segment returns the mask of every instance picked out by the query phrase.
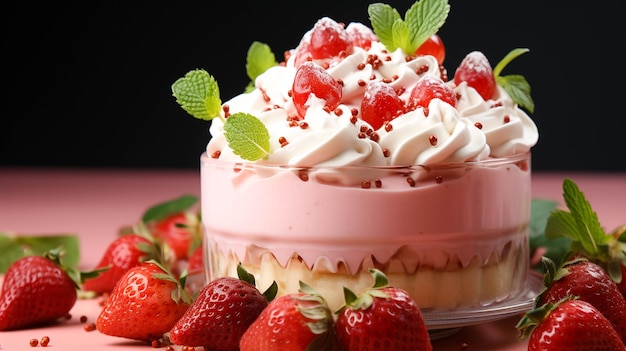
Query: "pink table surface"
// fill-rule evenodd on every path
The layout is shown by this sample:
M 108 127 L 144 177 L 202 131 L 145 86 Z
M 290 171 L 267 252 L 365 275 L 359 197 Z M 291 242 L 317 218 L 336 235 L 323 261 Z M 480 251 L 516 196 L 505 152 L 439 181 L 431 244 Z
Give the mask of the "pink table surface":
M 27 235 L 42 234 L 74 233 L 79 235 L 81 247 L 81 268 L 90 269 L 97 263 L 104 249 L 112 240 L 121 226 L 133 224 L 148 206 L 186 194 L 199 195 L 199 173 L 194 171 L 154 170 L 101 170 L 12 168 L 0 170 L 0 231 L 11 231 Z M 609 231 L 626 222 L 626 173 L 546 173 L 534 172 L 532 191 L 534 197 L 562 202 L 562 181 L 567 176 L 577 183 L 596 211 L 600 221 Z M 51 327 L 5 332 L 0 332 L 0 350 L 30 350 L 29 340 L 47 335 L 51 340 L 49 347 L 59 350 L 137 350 L 141 347 L 150 347 L 133 341 L 85 331 L 78 317 L 86 316 L 89 321 L 95 321 L 100 309 L 97 300 L 79 300 L 72 311 L 73 319 Z M 526 342 L 516 340 L 517 333 L 514 327 L 519 317 L 515 316 L 506 319 L 465 327 L 451 336 L 433 341 L 434 351 L 458 351 L 463 343 L 467 343 L 471 350 L 496 351 L 514 351 L 527 350 Z

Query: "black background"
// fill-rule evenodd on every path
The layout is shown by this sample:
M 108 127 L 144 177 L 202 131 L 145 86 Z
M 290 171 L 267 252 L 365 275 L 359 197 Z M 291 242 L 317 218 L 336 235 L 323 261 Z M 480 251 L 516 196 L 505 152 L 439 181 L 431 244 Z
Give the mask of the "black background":
M 223 2 L 156 1 L 150 2 L 81 2 L 70 5 L 58 2 L 31 3 L 23 2 L 4 5 L 2 26 L 3 86 L 2 121 L 0 125 L 0 166 L 143 168 L 197 169 L 200 155 L 209 139 L 208 122 L 196 120 L 180 109 L 171 94 L 170 85 L 189 70 L 202 67 L 216 77 L 224 101 L 243 91 L 248 81 L 245 70 L 245 54 L 254 39 L 269 44 L 280 61 L 284 51 L 297 45 L 302 35 L 323 15 L 341 22 L 357 21 L 369 25 L 366 1 L 310 1 Z M 508 65 L 503 74 L 523 74 L 531 85 L 536 108 L 532 116 L 539 128 L 541 138 L 533 151 L 534 170 L 573 171 L 626 171 L 626 149 L 623 125 L 625 92 L 624 85 L 624 1 L 492 1 L 450 0 L 451 10 L 447 21 L 439 32 L 447 48 L 446 66 L 450 76 L 465 55 L 472 50 L 482 50 L 494 65 L 514 47 L 525 47 L 531 50 Z M 412 1 L 386 1 L 403 15 Z

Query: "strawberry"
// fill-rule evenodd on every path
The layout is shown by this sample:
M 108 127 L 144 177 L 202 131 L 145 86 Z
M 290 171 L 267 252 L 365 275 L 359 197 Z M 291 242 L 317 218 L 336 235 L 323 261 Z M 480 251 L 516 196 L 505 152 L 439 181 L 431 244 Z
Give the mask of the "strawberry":
M 187 259 L 195 247 L 197 247 L 202 238 L 199 216 L 195 213 L 185 211 L 171 214 L 163 218 L 147 223 L 150 233 L 154 236 L 156 240 L 167 245 L 173 252 L 176 260 Z
M 545 256 L 542 260 L 545 273 L 544 280 L 544 288 L 537 297 L 536 303 L 540 305 L 549 302 L 555 303 L 568 296 L 576 296 L 580 299 L 590 303 L 611 322 L 623 341 L 626 342 L 626 300 L 619 291 L 616 284 L 606 272 L 598 265 L 585 259 L 578 258 L 565 262 L 561 267 L 557 268 L 553 261 Z
M 574 255 L 584 257 L 601 266 L 611 277 L 616 283 L 622 295 L 626 298 L 626 224 L 607 234 L 600 224 L 596 213 L 582 191 L 571 179 L 565 178 L 563 182 L 563 196 L 569 212 L 562 210 L 554 210 L 548 219 L 545 230 L 545 236 L 550 239 L 562 237 L 572 240 L 569 249 Z
M 516 327 L 521 331 L 520 339 L 528 337 L 528 351 L 558 351 L 581 350 L 589 351 L 602 350 L 626 350 L 625 346 L 610 321 L 590 303 L 570 296 L 555 303 L 549 302 L 528 312 L 521 318 Z
M 361 103 L 361 118 L 365 121 L 369 123 L 371 127 L 375 130 L 379 129 L 385 122 L 392 120 L 405 111 L 404 103 L 399 97 L 396 91 L 388 84 L 381 81 L 371 81 L 368 85 L 364 93 L 363 99 Z
M 439 65 L 442 65 L 445 59 L 445 47 L 442 40 L 437 34 L 433 34 L 422 44 L 420 46 L 415 52 L 416 55 L 429 55 L 434 56 L 437 60 Z
M 616 283 L 622 295 L 626 298 L 626 224 L 625 224 L 613 230 L 609 235 L 612 239 L 608 240 L 611 248 L 610 253 L 611 259 L 602 260 L 595 257 L 591 257 L 594 261 L 604 267 L 609 273 Z
M 344 288 L 346 304 L 337 313 L 336 325 L 337 337 L 345 351 L 370 350 L 374 349 L 379 351 L 390 350 L 409 350 L 432 351 L 432 346 L 422 313 L 416 303 L 405 290 L 388 285 L 387 277 L 381 271 L 374 269 L 369 269 L 374 279 L 374 285 L 357 297 L 350 289 Z
M 169 340 L 176 345 L 197 346 L 203 346 L 207 349 L 211 350 L 215 349 L 224 351 L 231 350 L 239 350 L 239 341 L 246 330 L 269 303 L 266 297 L 260 293 L 254 284 L 254 279 L 252 275 L 245 272 L 239 266 L 240 278 L 230 277 L 221 277 L 213 280 L 203 287 L 198 296 L 187 311 L 168 333 Z
M 204 266 L 203 247 L 201 246 L 197 246 L 193 251 L 189 258 L 188 263 L 188 271 L 190 274 L 203 271 L 204 270 Z
M 481 51 L 473 51 L 466 55 L 456 70 L 454 78 L 454 83 L 458 85 L 465 81 L 468 85 L 476 90 L 484 100 L 490 99 L 496 91 L 496 79 L 491 66 L 486 56 Z
M 372 42 L 377 42 L 379 40 L 375 33 L 370 28 L 359 22 L 350 22 L 346 28 L 346 31 L 352 40 L 353 47 L 354 46 L 360 47 L 367 50 L 371 47 Z
M 89 279 L 85 279 L 82 289 L 85 291 L 92 291 L 98 294 L 109 293 L 113 290 L 118 280 L 131 268 L 138 265 L 142 262 L 158 257 L 157 249 L 149 239 L 143 236 L 136 234 L 127 234 L 116 238 L 112 243 L 108 246 L 95 269 L 103 271 L 98 276 Z
M 413 110 L 419 107 L 428 108 L 431 100 L 437 98 L 453 106 L 456 106 L 456 95 L 452 89 L 441 79 L 437 77 L 429 75 L 426 75 L 420 79 L 412 89 L 407 105 L 409 110 Z
M 61 264 L 62 251 L 55 249 L 48 252 L 42 256 L 25 256 L 13 262 L 9 267 L 5 275 L 0 297 L 0 331 L 28 328 L 51 323 L 67 315 L 76 302 L 78 285 L 71 272 Z
M 188 260 L 187 271 L 186 288 L 189 293 L 193 296 L 197 296 L 200 291 L 206 284 L 206 280 L 204 267 L 203 248 L 202 246 L 198 246 L 192 253 Z
M 300 282 L 300 292 L 287 294 L 272 300 L 245 332 L 240 340 L 240 351 L 272 351 L 276 350 L 287 351 L 315 350 L 324 351 L 336 350 L 338 346 L 333 331 L 333 319 L 332 314 L 324 298 L 303 282 Z
M 327 17 L 323 17 L 317 21 L 311 31 L 305 37 L 296 50 L 296 57 L 295 66 L 298 67 L 303 63 L 310 59 L 325 59 L 337 57 L 345 57 L 353 52 L 353 45 L 351 36 L 346 31 L 343 25 Z
M 169 271 L 155 261 L 147 261 L 130 269 L 121 277 L 108 299 L 104 308 L 97 318 L 96 323 L 97 330 L 103 334 L 148 342 L 160 339 L 181 317 L 190 305 L 191 300 L 184 289 L 182 284 L 173 277 Z
M 325 101 L 324 107 L 330 111 L 334 110 L 340 103 L 342 95 L 342 86 L 322 67 L 312 62 L 306 62 L 297 69 L 294 79 L 292 89 L 292 98 L 297 111 L 300 116 L 304 117 L 308 107 L 307 103 L 311 94 L 315 95 L 316 97 Z

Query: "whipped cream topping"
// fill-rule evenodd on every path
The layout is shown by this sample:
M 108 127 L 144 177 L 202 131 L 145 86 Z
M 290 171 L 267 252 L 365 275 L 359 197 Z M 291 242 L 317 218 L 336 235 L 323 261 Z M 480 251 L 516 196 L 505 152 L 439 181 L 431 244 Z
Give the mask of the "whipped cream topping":
M 434 98 L 427 109 L 420 107 L 402 114 L 376 131 L 365 121 L 353 118 L 353 111 L 359 111 L 366 87 L 364 83 L 375 80 L 384 81 L 398 91 L 401 99 L 406 102 L 414 85 L 425 76 L 441 77 L 441 70 L 435 57 L 427 55 L 408 60 L 401 49 L 389 53 L 381 42 L 373 42 L 368 50 L 355 46 L 346 58 L 318 59 L 312 61 L 327 68 L 327 72 L 343 85 L 340 105 L 333 111 L 323 110 L 324 102 L 313 95 L 308 101 L 309 107 L 304 118 L 294 118 L 297 114 L 290 92 L 296 72 L 295 59 L 297 48 L 290 50 L 292 54 L 284 64 L 270 68 L 255 80 L 255 90 L 239 95 L 224 103 L 230 113 L 245 112 L 256 116 L 264 123 L 270 133 L 270 156 L 254 162 L 302 167 L 325 166 L 370 166 L 427 165 L 481 160 L 491 157 L 504 157 L 528 151 L 538 141 L 538 131 L 530 117 L 512 101 L 504 89 L 499 87 L 494 97 L 486 101 L 471 87 L 464 82 L 457 87 L 452 80 L 447 82 L 457 94 L 458 100 L 455 107 Z M 223 122 L 214 118 L 210 127 L 211 139 L 207 147 L 209 156 L 219 151 L 219 158 L 226 161 L 243 162 L 229 147 L 223 134 Z M 304 35 L 302 43 L 310 36 L 310 31 Z M 380 59 L 374 63 L 372 57 Z

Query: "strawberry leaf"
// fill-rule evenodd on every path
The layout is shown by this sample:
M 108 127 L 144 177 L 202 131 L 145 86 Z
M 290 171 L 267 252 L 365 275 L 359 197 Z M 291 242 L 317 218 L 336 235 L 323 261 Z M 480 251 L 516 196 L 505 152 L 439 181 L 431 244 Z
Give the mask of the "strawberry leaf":
M 216 117 L 220 116 L 221 102 L 218 85 L 214 77 L 204 70 L 198 69 L 189 72 L 183 77 L 175 81 L 171 88 L 174 96 L 181 107 L 191 115 L 196 118 L 204 120 L 210 120 Z
M 254 41 L 249 48 L 247 53 L 246 70 L 247 74 L 251 81 L 249 85 L 247 86 L 245 91 L 250 93 L 254 88 L 254 82 L 256 78 L 270 68 L 274 66 L 278 65 L 274 54 L 268 45 L 257 41 Z
M 25 235 L 8 232 L 0 232 L 0 268 L 0 273 L 5 273 L 9 266 L 18 259 L 27 256 L 38 255 L 42 255 L 52 250 L 62 247 L 63 251 L 63 265 L 69 268 L 77 268 L 80 257 L 80 248 L 78 236 L 71 234 L 45 235 Z
M 246 113 L 236 113 L 227 118 L 224 127 L 224 135 L 229 145 L 235 154 L 246 160 L 253 161 L 266 157 L 270 154 L 269 132 L 262 122 L 254 116 Z
M 191 195 L 183 195 L 177 198 L 160 203 L 149 208 L 145 211 L 142 217 L 142 221 L 146 223 L 155 220 L 160 220 L 165 218 L 173 214 L 183 212 L 189 209 L 198 202 L 198 197 Z

